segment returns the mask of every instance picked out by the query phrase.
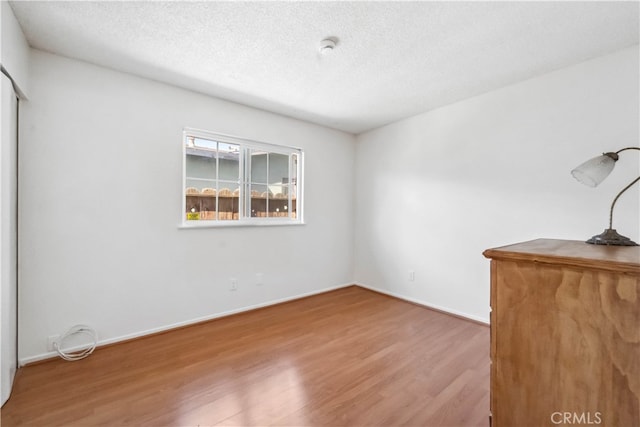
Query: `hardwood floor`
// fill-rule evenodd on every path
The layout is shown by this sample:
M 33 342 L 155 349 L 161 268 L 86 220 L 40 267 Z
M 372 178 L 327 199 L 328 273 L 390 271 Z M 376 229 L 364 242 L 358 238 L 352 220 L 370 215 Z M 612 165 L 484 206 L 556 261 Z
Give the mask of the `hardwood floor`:
M 88 359 L 69 363 L 59 359 L 19 369 L 12 396 L 2 409 L 2 426 L 249 426 L 488 426 L 489 394 L 489 328 L 354 286 L 161 334 L 98 349 Z

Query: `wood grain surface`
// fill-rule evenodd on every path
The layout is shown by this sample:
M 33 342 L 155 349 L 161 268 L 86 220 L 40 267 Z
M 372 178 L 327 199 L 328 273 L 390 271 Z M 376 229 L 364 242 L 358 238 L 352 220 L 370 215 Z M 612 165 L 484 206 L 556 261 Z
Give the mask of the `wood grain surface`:
M 579 241 L 548 239 L 538 239 L 530 241 L 487 250 L 483 252 L 487 258 L 509 260 L 527 261 L 596 269 L 609 271 L 640 274 L 640 247 L 595 245 Z M 593 263 L 597 259 L 597 266 Z
M 532 244 L 508 248 L 504 257 L 499 248 L 488 253 L 492 258 L 492 377 L 491 406 L 494 426 L 534 426 L 573 425 L 640 426 L 640 276 L 632 263 L 638 248 L 623 253 L 604 247 L 582 244 L 586 251 L 576 251 L 581 245 L 559 241 L 547 246 L 554 248 L 547 253 L 534 252 L 531 256 L 513 256 L 527 251 Z M 623 266 L 617 272 L 610 265 Z
M 76 362 L 57 360 L 26 367 L 19 371 L 12 396 L 2 410 L 2 426 L 239 426 L 488 426 L 489 382 L 489 328 L 354 286 L 291 302 L 228 317 L 157 335 L 98 349 L 89 358 Z

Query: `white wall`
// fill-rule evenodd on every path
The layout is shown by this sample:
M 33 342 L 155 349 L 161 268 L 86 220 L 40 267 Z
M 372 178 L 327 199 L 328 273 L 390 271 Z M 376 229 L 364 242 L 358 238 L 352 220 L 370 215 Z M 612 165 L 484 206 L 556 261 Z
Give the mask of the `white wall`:
M 8 2 L 6 1 L 0 1 L 0 62 L 3 68 L 5 68 L 15 84 L 19 94 L 23 98 L 28 97 L 29 81 L 28 83 L 29 67 L 29 47 L 23 33 Z
M 33 50 L 31 60 L 31 94 L 22 109 L 20 181 L 20 359 L 22 364 L 45 356 L 47 336 L 61 333 L 78 322 L 96 327 L 101 343 L 112 341 L 249 307 L 350 283 L 353 269 L 353 168 L 356 142 L 352 135 L 213 98 L 80 62 Z M 191 229 L 180 229 L 182 187 L 182 131 L 185 126 L 305 148 L 305 225 L 298 226 Z M 255 273 L 264 273 L 264 286 L 254 286 Z M 229 290 L 229 278 L 239 278 L 239 290 Z
M 0 128 L 1 132 L 0 163 L 0 323 L 0 350 L 0 404 L 4 404 L 10 393 L 17 364 L 17 274 L 17 147 L 18 143 L 17 130 L 18 109 L 15 90 L 24 98 L 28 90 L 28 69 L 29 47 L 8 3 L 3 0 L 0 4 L 0 64 L 2 68 L 2 88 L 0 92 Z
M 17 99 L 10 80 L 5 74 L 0 74 L 1 85 L 0 96 L 0 132 L 0 281 L 0 404 L 4 404 L 10 394 L 17 365 L 17 230 Z
M 583 240 L 601 232 L 608 226 L 608 210 L 615 194 L 640 173 L 638 151 L 624 152 L 611 176 L 596 189 L 582 186 L 569 175 L 571 169 L 591 157 L 628 146 L 639 146 L 639 127 L 638 46 L 561 70 L 395 123 L 357 137 L 355 280 L 367 286 L 482 321 L 488 321 L 489 291 L 489 261 L 483 258 L 482 251 L 488 248 L 542 237 Z M 614 216 L 614 227 L 621 233 L 640 243 L 640 186 L 636 186 L 619 199 Z M 408 281 L 409 270 L 415 270 L 415 282 Z
M 388 293 L 487 322 L 488 318 L 489 262 L 481 256 L 485 248 L 542 237 L 583 240 L 606 228 L 609 204 L 616 192 L 639 173 L 639 159 L 635 152 L 624 152 L 612 176 L 597 189 L 586 188 L 572 179 L 568 171 L 584 160 L 606 151 L 638 144 L 638 47 L 565 69 L 374 130 L 357 138 L 340 132 L 42 52 L 31 51 L 30 100 L 22 106 L 20 184 L 20 359 L 24 363 L 46 356 L 46 339 L 79 322 L 93 325 L 104 343 L 341 285 L 353 280 Z M 181 132 L 184 125 L 270 142 L 303 147 L 306 151 L 305 226 L 186 230 L 177 228 L 181 215 Z M 640 240 L 638 187 L 619 200 L 613 226 L 636 241 Z M 258 288 L 252 282 L 256 272 L 264 273 L 265 285 Z M 229 277 L 240 279 L 239 291 L 229 292 Z M 415 282 L 408 281 L 408 271 L 415 271 Z

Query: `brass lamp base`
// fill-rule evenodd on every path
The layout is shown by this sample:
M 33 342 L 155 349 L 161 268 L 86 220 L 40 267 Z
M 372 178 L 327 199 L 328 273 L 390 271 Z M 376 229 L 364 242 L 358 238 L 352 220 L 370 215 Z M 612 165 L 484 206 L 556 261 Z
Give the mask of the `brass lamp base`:
M 590 239 L 585 243 L 602 245 L 623 246 L 640 246 L 628 238 L 617 233 L 615 229 L 610 228 L 605 230 L 602 234 L 594 236 Z

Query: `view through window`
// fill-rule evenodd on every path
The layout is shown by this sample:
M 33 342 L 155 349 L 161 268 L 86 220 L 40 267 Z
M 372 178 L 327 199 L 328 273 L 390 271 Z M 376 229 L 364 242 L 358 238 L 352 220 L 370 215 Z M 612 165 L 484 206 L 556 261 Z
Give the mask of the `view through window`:
M 184 222 L 191 224 L 219 224 L 223 222 L 254 223 L 262 223 L 301 222 L 301 194 L 300 187 L 302 150 L 297 148 L 269 144 L 201 131 L 188 130 L 184 131 Z

